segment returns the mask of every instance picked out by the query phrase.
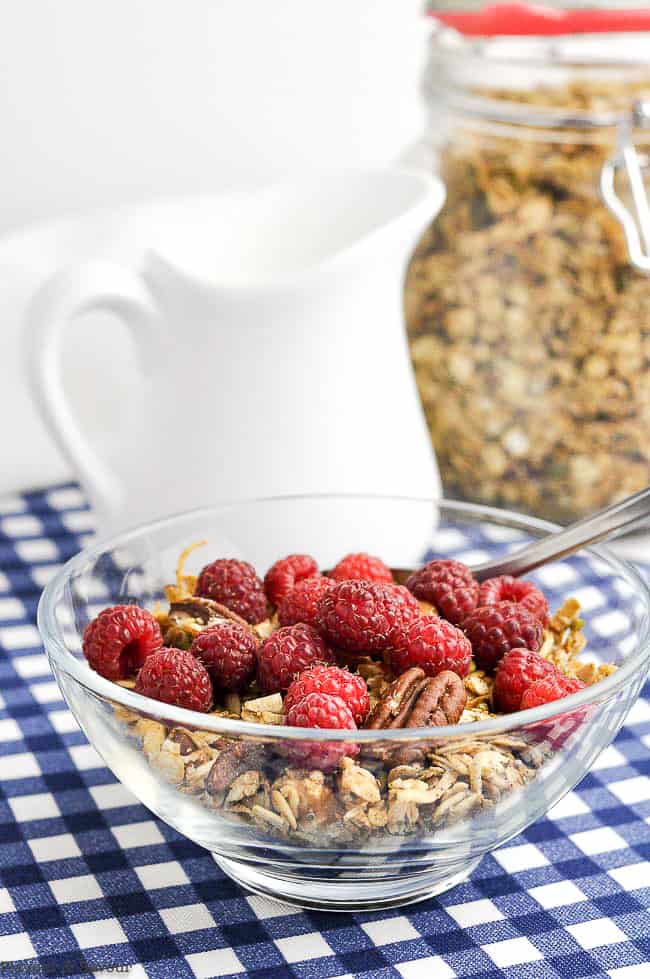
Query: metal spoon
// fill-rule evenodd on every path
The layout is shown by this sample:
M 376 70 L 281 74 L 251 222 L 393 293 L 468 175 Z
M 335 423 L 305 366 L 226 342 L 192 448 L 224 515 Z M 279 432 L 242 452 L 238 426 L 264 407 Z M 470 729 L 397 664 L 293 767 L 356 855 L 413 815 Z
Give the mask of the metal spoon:
M 529 544 L 509 555 L 471 568 L 475 578 L 479 581 L 502 575 L 520 576 L 548 563 L 567 556 L 588 545 L 612 538 L 629 529 L 641 519 L 650 517 L 650 486 L 639 492 Z M 405 572 L 399 572 L 399 581 Z

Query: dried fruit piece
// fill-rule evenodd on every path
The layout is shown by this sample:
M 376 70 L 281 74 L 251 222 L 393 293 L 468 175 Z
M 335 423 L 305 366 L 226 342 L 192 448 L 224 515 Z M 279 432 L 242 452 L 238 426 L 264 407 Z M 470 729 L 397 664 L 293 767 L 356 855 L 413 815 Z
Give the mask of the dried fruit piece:
M 543 637 L 543 627 L 539 620 L 526 609 L 517 603 L 501 602 L 496 605 L 479 607 L 464 622 L 464 630 L 471 643 L 477 666 L 481 669 L 490 670 L 495 668 L 501 658 L 511 649 L 524 648 L 534 651 L 539 650 Z
M 536 680 L 558 673 L 556 667 L 537 653 L 526 649 L 513 649 L 504 655 L 497 667 L 493 691 L 493 700 L 495 709 L 505 713 L 519 711 L 522 695 Z
M 90 665 L 100 675 L 112 680 L 120 680 L 135 674 L 149 655 L 162 646 L 163 640 L 159 624 L 150 612 L 135 605 L 118 605 L 104 610 L 87 626 L 84 632 L 82 646 L 84 654 Z
M 357 730 L 351 710 L 341 698 L 323 693 L 313 692 L 308 694 L 292 707 L 286 715 L 287 726 L 308 728 Z M 358 746 L 353 743 L 334 741 L 287 741 L 285 748 L 286 754 L 292 763 L 308 768 L 316 768 L 322 771 L 330 771 L 335 769 L 341 759 L 346 756 L 353 757 L 358 753 Z
M 543 593 L 533 582 L 507 575 L 484 580 L 479 587 L 479 605 L 484 606 L 497 604 L 502 601 L 508 601 L 520 604 L 533 614 L 544 624 L 548 617 L 548 603 Z
M 446 559 L 438 559 L 430 562 L 407 579 L 406 586 L 418 599 L 433 604 L 442 617 L 456 625 L 461 625 L 466 617 L 478 606 L 479 586 L 468 567 L 460 562 Z
M 381 559 L 365 553 L 351 553 L 342 559 L 330 572 L 330 577 L 338 581 L 349 580 L 363 580 L 390 583 L 394 582 L 391 571 Z
M 461 676 L 469 675 L 473 648 L 464 633 L 449 622 L 436 616 L 423 616 L 406 625 L 403 633 L 395 640 L 395 646 L 390 654 L 390 661 L 393 671 L 397 676 L 412 667 L 420 667 L 426 675 L 432 677 L 444 670 L 450 670 Z
M 357 725 L 361 726 L 368 713 L 370 704 L 367 684 L 362 677 L 338 666 L 316 665 L 302 672 L 289 686 L 284 702 L 284 709 L 286 714 L 309 693 L 318 692 L 339 697 L 349 708 Z
M 335 663 L 334 654 L 315 630 L 306 624 L 299 623 L 295 625 L 280 628 L 264 641 L 258 650 L 257 680 L 262 690 L 269 692 L 286 691 L 294 678 L 307 668 L 317 663 Z
M 278 606 L 284 598 L 288 596 L 299 581 L 318 574 L 318 565 L 313 557 L 303 554 L 292 554 L 274 563 L 268 571 L 264 579 L 264 589 L 269 600 L 273 605 Z
M 318 603 L 317 621 L 318 627 L 333 645 L 354 652 L 380 652 L 390 648 L 395 630 L 402 630 L 407 622 L 420 615 L 420 609 L 417 600 L 403 586 L 361 581 L 342 581 L 325 593 Z
M 280 603 L 277 610 L 279 623 L 283 626 L 302 622 L 315 627 L 319 600 L 334 584 L 330 578 L 322 575 L 315 575 L 298 582 L 292 590 Z
M 205 566 L 199 575 L 196 589 L 199 596 L 209 598 L 226 606 L 241 616 L 249 623 L 256 624 L 267 618 L 267 607 L 266 598 L 261 581 L 258 577 L 252 565 L 244 561 L 232 559 L 219 559 Z
M 242 690 L 254 674 L 257 661 L 257 641 L 249 629 L 235 622 L 224 621 L 204 630 L 195 638 L 191 648 L 192 654 L 203 663 L 217 688 L 228 691 Z
M 209 711 L 212 705 L 213 692 L 209 675 L 204 665 L 195 658 L 190 652 L 173 648 L 163 647 L 147 657 L 137 676 L 135 691 L 143 695 L 165 703 L 192 710 L 203 712 Z

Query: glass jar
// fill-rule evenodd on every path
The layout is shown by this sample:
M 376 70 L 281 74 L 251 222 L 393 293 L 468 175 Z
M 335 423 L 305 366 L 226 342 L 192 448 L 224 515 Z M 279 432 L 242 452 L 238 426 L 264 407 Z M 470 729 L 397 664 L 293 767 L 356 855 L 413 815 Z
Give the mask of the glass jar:
M 448 191 L 444 208 L 420 240 L 407 274 L 405 302 L 410 348 L 420 392 L 447 496 L 500 505 L 565 522 L 650 483 L 650 277 L 633 263 L 622 225 L 601 199 L 603 167 L 615 151 L 623 120 L 629 120 L 634 102 L 650 91 L 650 35 L 466 38 L 442 28 L 434 33 L 426 86 L 430 118 L 427 142 Z M 650 149 L 650 131 L 632 131 L 637 150 Z M 625 201 L 628 182 L 618 178 L 612 185 Z

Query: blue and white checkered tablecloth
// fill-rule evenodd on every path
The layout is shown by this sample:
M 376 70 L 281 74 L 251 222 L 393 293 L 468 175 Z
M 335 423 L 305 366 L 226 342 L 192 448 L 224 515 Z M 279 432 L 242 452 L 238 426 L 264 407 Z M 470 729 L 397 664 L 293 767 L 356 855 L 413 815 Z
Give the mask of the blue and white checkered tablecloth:
M 85 976 L 125 972 L 131 979 L 191 979 L 248 974 L 259 979 L 293 976 L 303 979 L 350 976 L 414 979 L 547 979 L 608 976 L 614 979 L 650 978 L 650 687 L 632 710 L 625 727 L 588 776 L 544 818 L 499 851 L 483 859 L 469 881 L 441 897 L 402 910 L 343 915 L 301 911 L 246 894 L 222 874 L 208 854 L 160 822 L 115 779 L 83 737 L 52 680 L 34 623 L 39 592 L 58 565 L 77 551 L 92 528 L 92 517 L 77 486 L 67 485 L 0 500 L 0 976 Z

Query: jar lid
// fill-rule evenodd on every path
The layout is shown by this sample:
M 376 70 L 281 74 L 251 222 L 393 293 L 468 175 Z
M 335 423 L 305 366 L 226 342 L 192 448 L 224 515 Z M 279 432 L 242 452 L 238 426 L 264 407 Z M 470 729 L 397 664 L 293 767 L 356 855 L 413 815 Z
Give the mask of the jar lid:
M 573 34 L 628 33 L 650 31 L 650 9 L 566 9 L 517 3 L 509 4 L 491 4 L 476 10 L 433 10 L 430 14 L 441 23 L 468 37 L 526 36 L 564 36 Z

